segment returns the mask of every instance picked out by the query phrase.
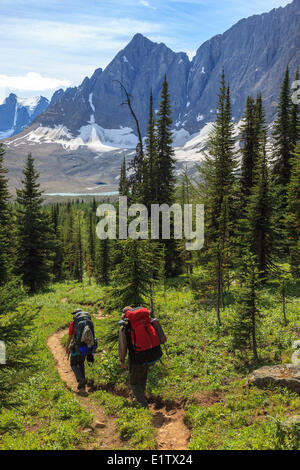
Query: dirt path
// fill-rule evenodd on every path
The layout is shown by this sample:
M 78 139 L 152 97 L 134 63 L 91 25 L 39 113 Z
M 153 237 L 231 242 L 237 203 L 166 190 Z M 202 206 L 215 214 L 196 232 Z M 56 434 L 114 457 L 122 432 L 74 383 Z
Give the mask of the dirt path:
M 184 409 L 173 409 L 168 411 L 164 408 L 157 410 L 152 406 L 149 407 L 153 413 L 153 423 L 157 430 L 157 450 L 186 450 L 190 439 L 190 432 L 183 422 L 185 414 Z
M 77 391 L 77 383 L 69 362 L 66 356 L 65 350 L 62 344 L 62 339 L 68 332 L 68 327 L 58 331 L 49 337 L 47 344 L 55 359 L 56 366 L 61 378 L 74 393 L 78 396 L 81 406 L 91 413 L 94 417 L 92 431 L 96 441 L 88 449 L 117 449 L 124 448 L 124 442 L 121 441 L 115 427 L 115 418 L 106 415 L 92 397 L 92 393 L 87 392 L 85 396 L 80 395 Z M 153 424 L 157 431 L 157 450 L 183 450 L 187 449 L 190 437 L 190 432 L 183 422 L 185 413 L 183 408 L 178 408 L 168 409 L 165 407 L 159 407 L 155 403 L 150 405 L 150 409 L 153 415 Z M 99 320 L 105 318 L 101 309 L 93 316 Z
M 68 328 L 60 330 L 49 337 L 47 344 L 54 357 L 57 369 L 61 378 L 67 385 L 69 389 L 76 393 L 77 396 L 82 407 L 91 413 L 94 417 L 92 428 L 93 435 L 96 439 L 96 442 L 92 443 L 89 449 L 118 449 L 124 447 L 124 444 L 118 438 L 118 434 L 115 428 L 114 418 L 106 415 L 89 394 L 88 391 L 84 396 L 78 393 L 77 388 L 77 382 L 72 370 L 71 371 L 69 360 L 67 359 L 65 350 L 62 344 L 62 339 L 68 332 Z M 88 432 L 88 428 L 84 431 Z

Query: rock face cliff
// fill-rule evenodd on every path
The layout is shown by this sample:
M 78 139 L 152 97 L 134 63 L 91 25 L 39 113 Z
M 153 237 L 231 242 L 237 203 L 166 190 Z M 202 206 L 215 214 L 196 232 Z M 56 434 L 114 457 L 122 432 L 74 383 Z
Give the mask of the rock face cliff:
M 15 94 L 11 93 L 0 106 L 0 139 L 8 138 L 22 131 L 24 127 L 29 125 L 41 114 L 49 107 L 49 101 L 44 97 L 40 96 L 36 98 L 28 99 L 24 99 L 18 98 Z
M 121 106 L 125 95 L 117 81 L 121 81 L 132 96 L 132 103 L 141 125 L 143 131 L 145 132 L 147 119 L 150 88 L 153 92 L 155 109 L 159 108 L 160 93 L 164 75 L 167 74 L 172 97 L 173 116 L 178 115 L 186 104 L 186 85 L 190 68 L 190 63 L 188 57 L 185 53 L 175 53 L 163 44 L 155 44 L 140 34 L 136 34 L 124 50 L 120 51 L 104 71 L 97 69 L 91 78 L 86 78 L 78 88 L 69 88 L 43 116 L 37 121 L 43 126 L 65 125 L 72 133 L 78 132 L 81 127 L 86 125 L 93 121 L 103 128 L 108 129 L 118 129 L 122 126 L 134 128 L 134 122 L 126 106 Z
M 202 162 L 209 132 L 215 119 L 217 97 L 223 67 L 231 88 L 233 118 L 238 122 L 244 111 L 247 95 L 255 96 L 262 92 L 268 123 L 273 121 L 276 111 L 276 104 L 286 66 L 289 65 L 292 80 L 300 63 L 300 0 L 294 0 L 291 4 L 262 15 L 257 15 L 240 21 L 222 35 L 215 36 L 201 45 L 191 62 L 184 52 L 175 53 L 163 44 L 157 44 L 137 33 L 127 46 L 119 52 L 105 70 L 97 69 L 90 78 L 86 77 L 80 86 L 55 92 L 47 109 L 39 115 L 31 114 L 33 121 L 27 128 L 18 104 L 16 113 L 16 97 L 12 94 L 6 101 L 6 116 L 10 123 L 4 125 L 0 110 L 0 138 L 9 137 L 20 129 L 21 133 L 17 136 L 6 139 L 6 160 L 10 175 L 10 183 L 13 188 L 19 181 L 24 160 L 30 151 L 37 160 L 43 188 L 53 191 L 96 188 L 101 181 L 116 188 L 122 160 L 131 161 L 137 141 L 135 123 L 131 116 L 127 106 L 122 106 L 125 96 L 118 82 L 122 82 L 132 97 L 132 103 L 144 136 L 147 128 L 149 95 L 152 87 L 155 112 L 159 109 L 161 88 L 165 73 L 169 83 L 173 116 L 174 142 L 178 171 L 187 165 L 194 172 L 195 162 Z
M 191 111 L 186 118 L 185 126 L 188 130 L 193 132 L 197 131 L 197 116 L 202 116 L 204 122 L 211 120 L 210 116 L 214 111 L 219 82 L 223 67 L 231 88 L 233 117 L 237 120 L 242 116 L 248 94 L 256 97 L 257 93 L 262 92 L 268 122 L 272 120 L 276 112 L 276 105 L 282 80 L 286 66 L 289 65 L 292 80 L 294 78 L 296 69 L 300 64 L 300 0 L 296 0 L 284 8 L 273 9 L 271 12 L 260 15 L 256 15 L 240 21 L 223 34 L 214 37 L 200 46 L 193 60 L 189 76 L 188 95 L 188 100 L 192 105 Z
M 74 136 L 79 134 L 81 127 L 93 122 L 105 129 L 135 128 L 134 123 L 126 106 L 120 106 L 124 99 L 124 94 L 116 81 L 121 81 L 131 95 L 135 111 L 139 119 L 144 134 L 146 130 L 149 92 L 152 87 L 154 102 L 154 109 L 158 110 L 162 83 L 165 73 L 169 82 L 173 114 L 173 125 L 176 130 L 184 129 L 190 134 L 198 133 L 207 122 L 214 120 L 217 96 L 223 66 L 231 88 L 233 117 L 238 121 L 242 115 L 248 94 L 255 96 L 262 92 L 268 121 L 273 120 L 276 110 L 276 104 L 285 68 L 288 63 L 293 78 L 297 67 L 300 63 L 300 0 L 295 0 L 284 8 L 279 8 L 261 15 L 256 15 L 240 21 L 222 35 L 215 36 L 200 46 L 191 63 L 184 52 L 175 53 L 163 44 L 155 44 L 140 34 L 136 34 L 124 50 L 120 51 L 104 71 L 100 69 L 96 70 L 91 78 L 86 78 L 79 87 L 71 88 L 64 93 L 60 91 L 46 112 L 39 116 L 36 122 L 45 127 L 65 126 Z

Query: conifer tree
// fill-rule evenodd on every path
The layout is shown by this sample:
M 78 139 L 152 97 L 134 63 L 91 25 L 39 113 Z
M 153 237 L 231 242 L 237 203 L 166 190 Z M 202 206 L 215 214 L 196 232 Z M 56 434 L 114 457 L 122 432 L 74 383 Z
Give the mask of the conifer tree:
M 293 277 L 299 279 L 300 277 L 300 141 L 295 149 L 292 159 L 292 167 L 291 178 L 288 190 L 288 213 L 287 217 L 288 235 L 290 258 L 291 270 Z
M 243 185 L 247 185 L 247 193 L 244 189 L 243 198 L 243 211 L 237 227 L 235 252 L 238 266 L 246 253 L 250 252 L 255 258 L 257 263 L 257 268 L 261 279 L 265 279 L 273 264 L 275 244 L 274 243 L 274 238 L 276 231 L 272 213 L 272 200 L 266 149 L 266 143 L 267 137 L 261 95 L 259 95 L 255 104 L 252 100 L 252 147 L 251 184 L 247 184 L 245 178 L 241 177 L 240 185 L 243 192 Z M 247 105 L 249 105 L 249 99 Z
M 259 317 L 258 302 L 258 289 L 260 282 L 256 265 L 256 261 L 254 256 L 248 253 L 244 257 L 242 265 L 244 266 L 240 276 L 241 281 L 241 285 L 239 289 L 239 296 L 237 304 L 237 308 L 231 327 L 231 331 L 234 349 L 246 350 L 248 348 L 252 350 L 255 361 L 258 359 L 257 334 L 257 329 L 260 316 Z
M 158 191 L 156 203 L 171 206 L 175 200 L 175 185 L 176 181 L 175 174 L 175 167 L 174 150 L 172 146 L 173 140 L 171 126 L 172 124 L 170 98 L 168 88 L 168 83 L 165 75 L 162 88 L 160 105 L 157 122 L 157 165 L 154 166 L 154 181 L 158 181 Z M 177 245 L 172 235 L 174 222 L 171 217 L 171 238 L 168 240 L 163 240 L 165 247 L 165 262 L 166 276 L 168 277 L 176 275 L 180 272 L 181 266 L 179 262 L 179 258 L 177 249 Z
M 110 259 L 110 241 L 107 239 L 101 240 L 97 238 L 96 245 L 96 250 L 95 273 L 95 278 L 97 283 L 103 285 L 108 285 L 110 278 L 110 268 L 111 270 L 110 264 L 111 260 Z
M 162 88 L 160 108 L 159 108 L 157 124 L 157 167 L 158 175 L 154 175 L 159 181 L 159 186 L 158 203 L 163 204 L 164 203 L 170 205 L 174 202 L 175 182 L 175 173 L 174 175 L 175 166 L 174 151 L 172 145 L 173 141 L 171 127 L 172 124 L 170 98 L 168 88 L 168 83 L 165 75 Z
M 29 153 L 23 173 L 25 178 L 22 180 L 23 188 L 17 190 L 17 201 L 18 205 L 17 214 L 18 236 L 17 265 L 17 273 L 21 275 L 24 283 L 32 292 L 45 285 L 50 281 L 53 267 L 54 248 L 55 248 L 53 231 L 50 217 L 42 209 L 42 194 L 38 180 L 39 175 L 34 168 L 34 160 Z
M 243 124 L 241 130 L 241 136 L 242 146 L 241 151 L 242 155 L 241 174 L 240 182 L 241 188 L 242 202 L 241 206 L 244 208 L 251 189 L 253 184 L 253 171 L 255 163 L 256 152 L 255 143 L 256 136 L 255 127 L 255 109 L 254 100 L 248 96 L 247 101 L 245 113 L 243 119 Z
M 220 310 L 224 305 L 223 299 L 225 286 L 224 282 L 230 262 L 230 252 L 232 241 L 233 222 L 234 218 L 233 207 L 233 199 L 234 193 L 236 160 L 235 159 L 233 129 L 231 114 L 230 94 L 229 87 L 226 88 L 224 70 L 222 74 L 220 91 L 218 100 L 217 117 L 208 144 L 208 152 L 203 166 L 200 170 L 201 177 L 205 180 L 201 188 L 205 191 L 202 195 L 205 201 L 206 207 L 206 229 L 205 233 L 207 252 L 210 259 L 210 269 L 214 276 L 214 282 L 216 294 L 216 309 L 218 321 L 221 324 Z
M 291 98 L 289 76 L 289 70 L 287 66 L 284 78 L 282 83 L 279 101 L 277 108 L 277 117 L 274 126 L 273 136 L 274 140 L 274 164 L 273 173 L 276 183 L 280 188 L 280 195 L 282 199 L 282 204 L 283 210 L 286 206 L 286 193 L 290 178 L 290 171 L 291 167 L 290 162 L 290 156 L 292 151 L 291 126 L 290 120 L 291 106 Z
M 128 196 L 129 188 L 129 184 L 126 173 L 126 161 L 124 156 L 124 158 L 121 167 L 120 177 L 119 184 L 119 195 L 122 196 Z
M 88 226 L 87 257 L 87 269 L 89 280 L 90 280 L 94 273 L 95 261 L 96 251 L 95 246 L 96 242 L 95 237 L 96 230 L 95 223 L 95 213 L 94 215 L 92 208 L 88 213 Z
M 61 231 L 61 227 L 59 221 L 59 206 L 60 205 L 56 204 L 52 206 L 52 223 L 54 232 L 55 244 L 55 255 L 53 263 L 53 272 L 55 280 L 58 281 L 62 280 L 64 276 L 63 273 L 63 244 Z
M 148 125 L 147 129 L 146 142 L 146 152 L 144 170 L 144 182 L 143 195 L 142 202 L 146 205 L 149 211 L 151 204 L 155 204 L 158 200 L 159 188 L 159 173 L 157 165 L 158 165 L 157 152 L 157 139 L 156 134 L 155 121 L 153 109 L 153 100 L 152 89 L 150 95 L 149 110 Z
M 183 171 L 180 180 L 180 184 L 178 190 L 178 199 L 180 203 L 182 210 L 182 214 L 184 214 L 184 204 L 193 204 L 193 195 L 195 190 L 191 181 L 188 175 L 187 166 Z M 188 276 L 193 273 L 193 251 L 186 250 L 186 244 L 187 240 L 184 236 L 183 240 L 178 243 L 179 248 L 181 256 L 181 259 L 185 267 Z
M 5 342 L 6 350 L 6 364 L 1 364 L 0 369 L 0 410 L 5 406 L 8 407 L 15 403 L 16 398 L 12 394 L 21 383 L 27 381 L 29 375 L 35 366 L 36 338 L 32 338 L 37 335 L 34 326 L 34 317 L 36 313 L 31 305 L 30 311 L 24 311 L 24 306 L 20 306 L 26 295 L 26 291 L 23 287 L 19 278 L 13 277 L 0 289 L 0 339 Z
M 273 157 L 273 183 L 272 181 L 274 196 L 274 216 L 276 219 L 277 232 L 276 237 L 276 244 L 281 251 L 280 256 L 288 256 L 288 246 L 286 242 L 288 234 L 288 228 L 286 224 L 287 218 L 287 194 L 291 176 L 291 167 L 292 153 L 294 149 L 294 143 L 297 132 L 295 129 L 293 119 L 297 122 L 297 107 L 292 105 L 289 77 L 289 70 L 287 66 L 281 89 L 281 91 L 277 108 L 277 117 L 274 126 L 273 136 L 274 140 Z
M 81 214 L 79 211 L 77 221 L 77 226 L 75 242 L 75 251 L 74 249 L 75 254 L 74 273 L 74 277 L 78 282 L 82 282 L 83 278 L 83 253 L 82 240 L 81 219 Z
M 3 166 L 3 162 L 4 148 L 2 144 L 0 144 L 0 249 L 0 286 L 8 281 L 11 269 L 10 237 L 10 221 L 9 200 L 10 196 L 8 190 L 8 181 L 5 176 L 7 171 Z
M 65 208 L 64 227 L 64 269 L 66 273 L 68 279 L 73 279 L 74 269 L 74 236 L 73 211 L 72 204 L 69 200 Z
M 254 257 L 260 278 L 265 280 L 273 264 L 275 251 L 274 242 L 274 236 L 276 229 L 273 224 L 272 209 L 272 200 L 270 194 L 268 170 L 266 151 L 266 132 L 261 152 L 258 157 L 255 165 L 253 186 L 249 197 L 246 212 L 246 224 L 247 232 L 245 236 L 245 251 L 249 250 Z
M 291 157 L 293 160 L 293 153 L 295 148 L 297 144 L 300 139 L 300 104 L 296 102 L 294 103 L 292 100 L 290 115 L 290 122 L 291 130 L 290 128 L 291 138 L 292 155 Z M 299 70 L 297 69 L 295 77 L 295 81 L 299 81 Z
M 112 291 L 110 301 L 112 308 L 119 309 L 127 305 L 136 306 L 143 305 L 150 301 L 152 289 L 153 274 L 151 266 L 153 266 L 153 253 L 149 249 L 147 241 L 128 239 L 122 243 L 122 250 L 123 254 L 121 263 L 118 264 L 113 275 Z

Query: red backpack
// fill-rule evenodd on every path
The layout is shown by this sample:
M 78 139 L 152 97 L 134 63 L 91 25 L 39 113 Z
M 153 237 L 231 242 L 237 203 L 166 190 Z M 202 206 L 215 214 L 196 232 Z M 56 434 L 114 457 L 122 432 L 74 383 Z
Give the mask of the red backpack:
M 150 364 L 155 362 L 161 358 L 162 354 L 160 345 L 162 342 L 157 330 L 151 320 L 150 313 L 148 309 L 139 306 L 138 308 L 126 311 L 125 317 L 129 322 L 132 344 L 134 349 L 136 362 L 142 364 Z

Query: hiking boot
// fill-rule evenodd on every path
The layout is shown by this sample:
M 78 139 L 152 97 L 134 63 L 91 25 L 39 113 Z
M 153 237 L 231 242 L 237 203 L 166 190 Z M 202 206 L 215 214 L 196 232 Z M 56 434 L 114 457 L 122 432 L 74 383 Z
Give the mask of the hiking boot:
M 80 390 L 85 389 L 85 387 L 87 382 L 85 379 L 83 382 L 79 383 L 77 389 Z

